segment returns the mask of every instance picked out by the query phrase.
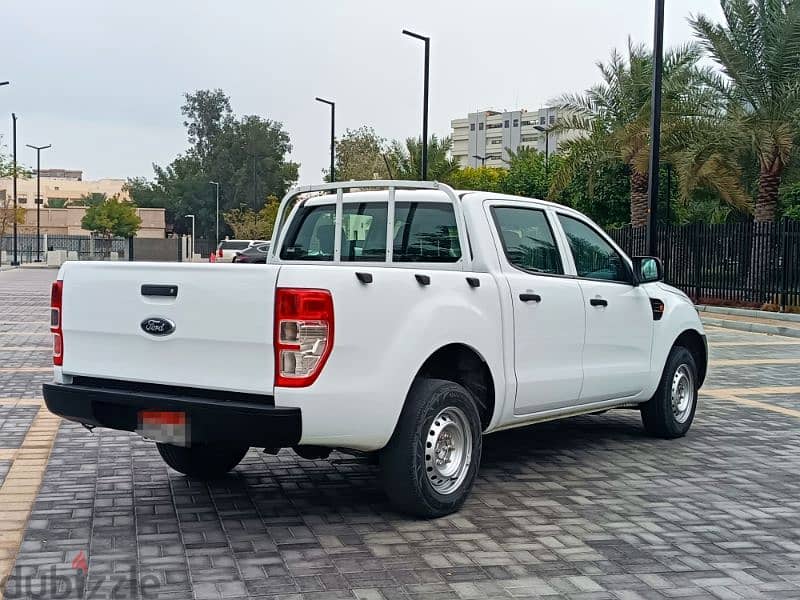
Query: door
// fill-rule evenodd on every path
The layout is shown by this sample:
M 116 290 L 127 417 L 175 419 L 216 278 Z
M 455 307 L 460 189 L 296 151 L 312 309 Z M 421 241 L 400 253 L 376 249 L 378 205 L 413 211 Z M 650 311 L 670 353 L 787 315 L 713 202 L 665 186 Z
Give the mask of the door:
M 544 210 L 512 205 L 497 205 L 490 208 L 503 253 L 501 262 L 511 296 L 514 321 L 514 367 L 517 380 L 515 414 L 521 415 L 560 408 L 578 401 L 583 378 L 581 360 L 584 337 L 584 318 L 583 297 L 577 279 L 564 274 L 564 264 L 554 237 L 552 227 Z
M 652 308 L 648 294 L 639 286 L 634 284 L 633 274 L 627 262 L 598 230 L 585 221 L 559 213 L 558 218 L 568 242 L 583 297 L 586 314 L 586 336 L 583 351 L 583 365 L 584 381 L 580 402 L 591 402 L 635 396 L 644 389 L 649 376 L 653 326 Z

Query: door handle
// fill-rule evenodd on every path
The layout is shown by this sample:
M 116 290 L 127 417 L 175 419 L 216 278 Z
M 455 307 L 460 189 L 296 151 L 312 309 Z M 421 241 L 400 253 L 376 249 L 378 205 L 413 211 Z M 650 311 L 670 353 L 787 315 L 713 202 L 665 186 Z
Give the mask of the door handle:
M 590 299 L 590 305 L 596 307 L 602 306 L 605 307 L 608 305 L 608 301 L 606 299 L 600 298 L 594 298 Z
M 524 302 L 535 302 L 537 303 L 541 302 L 541 297 L 539 294 L 531 293 L 521 293 L 519 296 L 520 300 Z

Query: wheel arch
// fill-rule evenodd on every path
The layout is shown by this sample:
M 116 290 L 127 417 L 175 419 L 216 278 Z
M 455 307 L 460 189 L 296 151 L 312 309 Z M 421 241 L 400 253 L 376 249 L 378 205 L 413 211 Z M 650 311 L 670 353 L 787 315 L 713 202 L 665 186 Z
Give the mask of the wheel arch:
M 694 358 L 698 371 L 697 375 L 698 377 L 697 388 L 701 387 L 706 377 L 708 364 L 708 354 L 706 338 L 695 329 L 687 329 L 680 334 L 673 343 L 672 347 L 681 346 L 687 348 Z
M 422 377 L 429 378 L 436 378 L 454 382 L 462 385 L 471 392 L 476 401 L 482 428 L 485 431 L 493 420 L 496 406 L 496 390 L 495 379 L 488 364 L 482 355 L 472 346 L 462 343 L 449 343 L 439 348 L 429 355 L 417 371 L 411 383 Z

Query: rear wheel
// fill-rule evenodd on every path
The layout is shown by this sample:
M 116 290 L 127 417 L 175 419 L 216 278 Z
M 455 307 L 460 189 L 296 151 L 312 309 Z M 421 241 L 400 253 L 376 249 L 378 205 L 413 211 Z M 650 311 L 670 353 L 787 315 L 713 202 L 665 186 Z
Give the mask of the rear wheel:
M 177 471 L 190 477 L 202 479 L 211 479 L 223 476 L 240 462 L 250 448 L 245 447 L 216 444 L 201 444 L 185 447 L 161 443 L 157 443 L 158 451 L 165 463 Z
M 481 425 L 475 402 L 470 392 L 457 383 L 435 379 L 419 379 L 412 386 L 396 429 L 390 441 L 380 454 L 380 462 L 384 487 L 390 500 L 399 510 L 421 517 L 438 517 L 458 511 L 472 488 L 480 461 L 482 446 Z
M 657 391 L 651 400 L 641 406 L 641 416 L 646 431 L 653 436 L 669 439 L 680 437 L 687 433 L 694 419 L 697 404 L 698 388 L 697 367 L 692 354 L 686 347 L 674 346 L 669 355 Z

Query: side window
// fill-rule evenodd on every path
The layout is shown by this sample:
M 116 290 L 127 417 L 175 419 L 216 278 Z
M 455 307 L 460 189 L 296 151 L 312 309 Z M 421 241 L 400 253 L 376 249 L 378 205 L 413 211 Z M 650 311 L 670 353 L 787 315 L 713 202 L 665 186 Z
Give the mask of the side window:
M 623 259 L 615 249 L 592 228 L 581 221 L 559 213 L 558 217 L 567 237 L 579 277 L 630 283 L 630 275 Z
M 396 202 L 395 207 L 393 257 L 394 262 L 456 262 L 462 256 L 453 206 L 447 203 Z
M 334 252 L 335 229 L 334 225 L 335 217 L 335 205 L 319 205 L 317 206 L 308 206 L 300 208 L 292 221 L 280 254 L 281 260 L 307 260 L 332 261 Z
M 369 203 L 344 203 L 342 211 L 342 228 L 341 261 L 386 261 L 386 245 L 388 204 L 380 202 L 371 202 Z
M 514 266 L 523 270 L 536 273 L 563 274 L 561 258 L 551 229 L 543 211 L 529 208 L 496 206 L 491 209 L 496 227 L 501 238 L 504 251 L 509 262 Z

